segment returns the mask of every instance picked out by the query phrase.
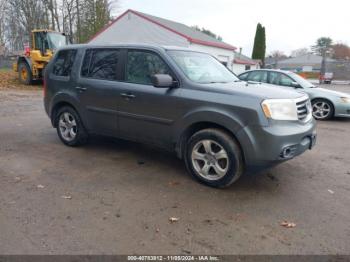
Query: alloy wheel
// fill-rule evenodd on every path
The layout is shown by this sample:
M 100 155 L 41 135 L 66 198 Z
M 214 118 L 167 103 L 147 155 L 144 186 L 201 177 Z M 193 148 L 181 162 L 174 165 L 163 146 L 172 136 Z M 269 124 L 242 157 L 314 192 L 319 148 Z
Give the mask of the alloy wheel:
M 229 168 L 230 161 L 227 153 L 223 146 L 212 140 L 206 139 L 200 141 L 196 143 L 192 150 L 191 158 L 193 166 L 196 172 L 202 177 L 208 180 L 216 180 L 220 179 L 225 176 Z
M 63 139 L 69 142 L 74 140 L 76 138 L 77 134 L 77 125 L 76 121 L 74 117 L 71 113 L 67 112 L 65 112 L 60 115 L 58 124 L 60 133 Z
M 331 107 L 328 102 L 322 101 L 318 101 L 320 102 L 315 102 L 312 107 L 313 107 L 313 116 L 317 119 L 325 119 L 330 116 L 329 115 L 331 112 Z

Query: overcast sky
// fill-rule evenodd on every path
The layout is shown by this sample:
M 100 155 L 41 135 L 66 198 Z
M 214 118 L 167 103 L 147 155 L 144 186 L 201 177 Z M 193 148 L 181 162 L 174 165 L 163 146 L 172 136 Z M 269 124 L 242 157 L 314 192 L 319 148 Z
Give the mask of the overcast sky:
M 257 23 L 260 22 L 266 27 L 267 41 L 267 54 L 275 50 L 280 50 L 289 55 L 290 51 L 296 49 L 304 47 L 310 47 L 319 36 L 329 36 L 336 42 L 342 42 L 350 44 L 350 0 L 119 0 L 119 6 L 114 14 L 116 15 L 128 9 L 132 9 L 168 19 L 186 24 L 190 26 L 195 25 L 206 28 L 223 37 L 224 41 L 238 47 L 243 47 L 243 53 L 250 56 Z

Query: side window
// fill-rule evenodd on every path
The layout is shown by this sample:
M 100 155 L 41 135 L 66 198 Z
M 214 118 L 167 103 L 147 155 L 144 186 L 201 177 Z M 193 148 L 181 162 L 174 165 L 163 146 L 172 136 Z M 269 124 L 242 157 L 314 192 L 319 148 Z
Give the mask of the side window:
M 145 51 L 128 51 L 128 55 L 126 69 L 126 81 L 129 82 L 141 84 L 151 84 L 151 76 L 155 74 L 170 74 L 170 70 L 163 60 L 157 55 L 153 53 Z
M 75 58 L 76 54 L 76 50 L 63 50 L 59 52 L 55 61 L 53 67 L 52 73 L 57 76 L 70 76 L 72 68 Z
M 261 73 L 261 77 L 260 82 L 267 83 L 268 81 L 268 72 L 266 71 L 262 71 Z
M 249 81 L 260 82 L 267 82 L 267 72 L 265 71 L 253 71 L 249 73 L 248 79 Z
M 284 74 L 281 74 L 280 83 L 280 85 L 284 86 L 288 86 L 291 87 L 293 82 L 293 80 L 288 76 Z
M 275 85 L 279 85 L 280 73 L 274 72 L 270 72 L 269 75 L 269 83 Z
M 119 50 L 115 49 L 96 49 L 92 50 L 87 50 L 85 54 L 81 71 L 81 76 L 99 79 L 112 80 L 117 80 L 117 67 L 119 59 Z
M 239 77 L 240 80 L 246 81 L 249 73 L 245 73 L 241 75 Z

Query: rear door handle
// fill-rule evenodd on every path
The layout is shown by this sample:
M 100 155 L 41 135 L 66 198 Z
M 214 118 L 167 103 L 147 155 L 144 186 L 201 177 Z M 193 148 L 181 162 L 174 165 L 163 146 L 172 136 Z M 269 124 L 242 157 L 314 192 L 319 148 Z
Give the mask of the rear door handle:
M 76 86 L 78 87 L 75 87 L 78 91 L 83 92 L 87 90 L 87 88 L 86 87 L 82 87 Z
M 121 95 L 120 93 L 121 97 L 128 99 L 132 99 L 136 97 L 135 95 L 127 93 L 121 93 Z

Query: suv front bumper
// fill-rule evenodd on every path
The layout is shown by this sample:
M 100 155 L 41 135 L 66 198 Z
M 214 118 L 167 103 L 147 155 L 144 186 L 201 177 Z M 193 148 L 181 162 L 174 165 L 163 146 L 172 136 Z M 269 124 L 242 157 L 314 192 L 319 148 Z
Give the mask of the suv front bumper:
M 270 167 L 300 155 L 309 149 L 312 149 L 316 142 L 316 121 L 313 119 L 307 123 L 300 123 L 284 121 L 275 122 L 268 126 L 261 126 L 255 125 L 247 126 L 237 133 L 237 138 L 241 144 L 244 152 L 245 162 L 248 169 L 262 169 Z

